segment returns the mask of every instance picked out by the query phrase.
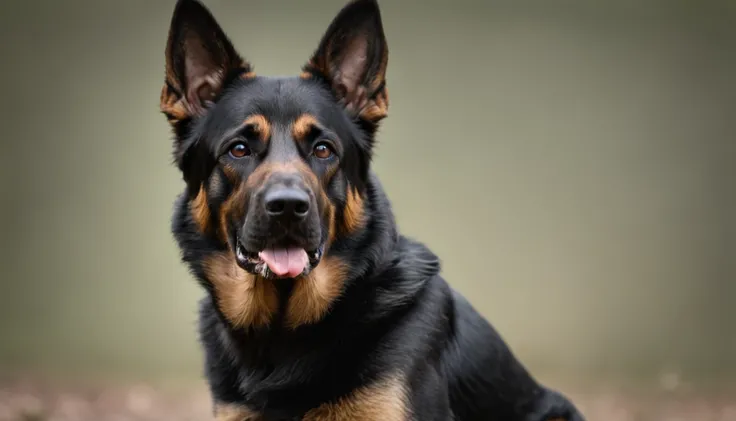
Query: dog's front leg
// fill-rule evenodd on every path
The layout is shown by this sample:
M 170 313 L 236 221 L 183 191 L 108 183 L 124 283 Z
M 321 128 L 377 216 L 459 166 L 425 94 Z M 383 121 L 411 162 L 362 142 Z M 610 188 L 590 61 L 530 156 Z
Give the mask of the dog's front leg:
M 323 404 L 307 412 L 302 421 L 407 421 L 409 413 L 408 409 L 404 381 L 400 376 L 393 376 L 358 389 L 346 396 L 333 402 Z

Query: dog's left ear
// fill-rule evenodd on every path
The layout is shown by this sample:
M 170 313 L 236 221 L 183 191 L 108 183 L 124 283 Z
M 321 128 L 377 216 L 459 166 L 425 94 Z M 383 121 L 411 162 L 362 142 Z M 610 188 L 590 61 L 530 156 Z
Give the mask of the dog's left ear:
M 375 0 L 353 0 L 342 9 L 329 26 L 312 58 L 303 68 L 302 78 L 316 77 L 326 79 L 338 99 L 349 113 L 365 122 L 375 125 L 388 114 L 388 95 L 385 84 L 386 71 L 388 60 L 388 48 L 384 33 L 379 6 Z
M 208 105 L 215 100 L 229 80 L 240 73 L 251 71 L 251 66 L 241 58 L 211 13 L 198 0 L 178 0 L 172 17 L 166 49 L 166 76 L 161 95 L 160 109 L 172 123 L 204 114 Z

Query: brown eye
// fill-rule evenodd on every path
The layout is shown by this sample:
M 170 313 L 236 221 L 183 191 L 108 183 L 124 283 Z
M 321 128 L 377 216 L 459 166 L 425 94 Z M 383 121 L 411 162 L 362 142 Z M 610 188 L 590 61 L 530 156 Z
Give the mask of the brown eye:
M 313 152 L 316 157 L 322 159 L 326 159 L 332 156 L 333 153 L 330 147 L 325 143 L 319 143 L 315 145 L 314 150 Z
M 248 147 L 245 143 L 239 142 L 233 145 L 232 145 L 229 152 L 232 157 L 237 159 L 238 158 L 242 158 L 246 156 L 250 155 L 250 151 Z

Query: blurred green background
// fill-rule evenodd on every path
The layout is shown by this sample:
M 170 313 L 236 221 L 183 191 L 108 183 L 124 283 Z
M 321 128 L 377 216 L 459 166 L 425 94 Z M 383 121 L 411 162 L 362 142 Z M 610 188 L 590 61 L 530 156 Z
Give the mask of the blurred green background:
M 404 233 L 427 242 L 443 259 L 445 276 L 491 320 L 530 369 L 542 379 L 659 382 L 667 372 L 696 385 L 733 380 L 736 373 L 736 189 L 736 2 L 732 1 L 472 1 L 393 1 L 381 2 L 390 51 L 388 82 L 391 95 L 390 115 L 382 127 L 374 168 L 385 184 Z M 2 280 L 0 287 L 0 372 L 156 379 L 200 379 L 201 357 L 195 334 L 196 302 L 202 294 L 182 264 L 168 229 L 173 202 L 184 185 L 171 161 L 171 134 L 157 107 L 164 74 L 164 48 L 174 1 L 16 0 L 0 4 L 2 95 Z M 236 45 L 261 74 L 296 74 L 343 1 L 205 1 Z

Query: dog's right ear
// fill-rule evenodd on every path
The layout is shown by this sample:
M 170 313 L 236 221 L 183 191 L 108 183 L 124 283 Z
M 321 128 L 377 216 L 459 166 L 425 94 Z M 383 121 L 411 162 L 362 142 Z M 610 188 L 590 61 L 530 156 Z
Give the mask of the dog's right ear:
M 178 0 L 172 17 L 166 49 L 166 71 L 165 82 L 161 94 L 160 108 L 172 125 L 204 114 L 208 106 L 216 100 L 226 84 L 238 74 L 251 72 L 251 65 L 242 59 L 212 15 L 198 0 Z

